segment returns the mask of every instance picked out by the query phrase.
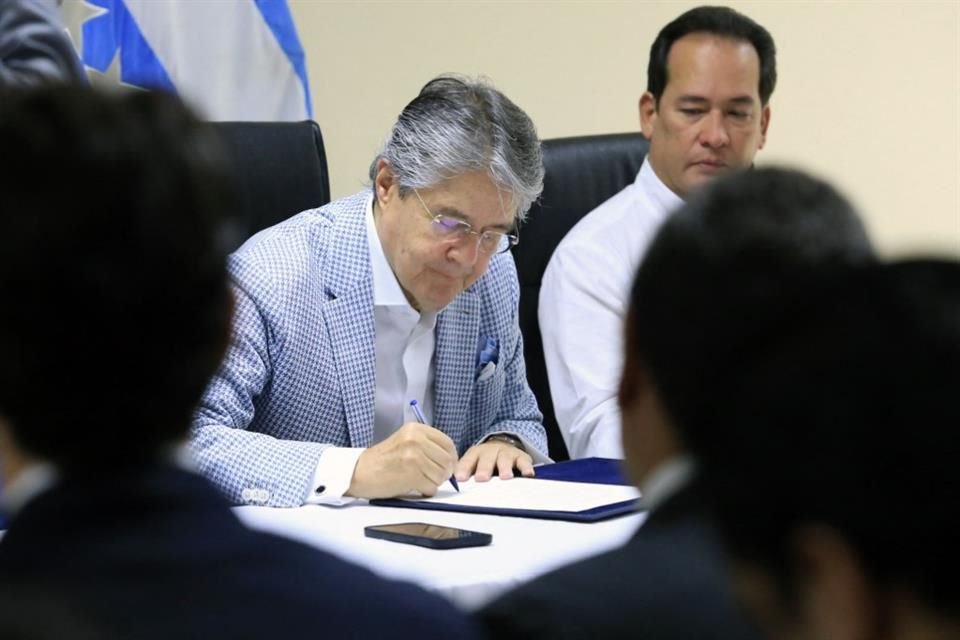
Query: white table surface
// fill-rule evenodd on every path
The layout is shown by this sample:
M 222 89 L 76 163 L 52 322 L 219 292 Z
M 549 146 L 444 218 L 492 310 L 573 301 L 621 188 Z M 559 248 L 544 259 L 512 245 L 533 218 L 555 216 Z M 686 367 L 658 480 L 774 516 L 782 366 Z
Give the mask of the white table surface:
M 375 506 L 358 502 L 339 507 L 313 505 L 290 509 L 239 506 L 233 510 L 248 526 L 285 536 L 328 551 L 368 568 L 385 577 L 408 580 L 447 597 L 464 610 L 476 609 L 515 586 L 557 567 L 622 545 L 643 521 L 644 514 L 634 514 L 596 523 L 582 523 Z M 402 522 L 425 522 L 474 530 L 492 534 L 492 544 L 485 547 L 437 550 L 364 537 L 364 526 Z

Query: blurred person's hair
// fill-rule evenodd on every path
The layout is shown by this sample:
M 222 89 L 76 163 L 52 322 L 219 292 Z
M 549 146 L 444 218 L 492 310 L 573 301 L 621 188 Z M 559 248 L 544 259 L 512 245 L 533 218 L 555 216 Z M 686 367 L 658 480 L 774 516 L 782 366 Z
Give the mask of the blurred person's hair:
M 15 441 L 29 454 L 53 462 L 69 473 L 109 472 L 115 464 L 133 464 L 156 455 L 166 445 L 186 437 L 192 411 L 222 357 L 228 338 L 231 301 L 220 234 L 228 200 L 219 151 L 210 131 L 172 95 L 143 92 L 105 93 L 82 87 L 50 87 L 33 90 L 5 90 L 0 99 L 0 189 L 4 203 L 0 223 L 0 412 L 11 424 Z
M 733 173 L 706 186 L 668 218 L 655 237 L 638 270 L 632 289 L 626 348 L 648 371 L 665 409 L 685 445 L 701 435 L 711 438 L 714 433 L 703 413 L 720 380 L 737 375 L 739 350 L 759 331 L 776 331 L 780 313 L 779 299 L 784 292 L 841 266 L 874 262 L 874 252 L 862 222 L 849 201 L 826 182 L 802 172 L 783 168 L 764 168 Z
M 910 592 L 931 609 L 960 621 L 959 555 L 954 551 L 960 526 L 960 401 L 960 262 L 911 259 L 893 264 L 852 268 L 793 296 L 778 332 L 758 338 L 710 403 L 714 418 L 701 427 L 717 430 L 711 444 L 696 449 L 726 543 L 736 558 L 767 570 L 788 599 L 804 575 L 793 545 L 798 530 L 809 525 L 830 528 L 850 546 L 872 587 L 888 593 Z

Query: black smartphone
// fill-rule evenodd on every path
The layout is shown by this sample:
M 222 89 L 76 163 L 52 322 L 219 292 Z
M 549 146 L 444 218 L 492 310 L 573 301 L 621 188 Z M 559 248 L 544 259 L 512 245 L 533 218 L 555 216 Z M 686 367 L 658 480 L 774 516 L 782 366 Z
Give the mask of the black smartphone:
M 489 545 L 493 539 L 491 534 L 419 522 L 404 523 L 365 526 L 364 532 L 367 537 L 382 539 L 436 549 L 448 549 Z

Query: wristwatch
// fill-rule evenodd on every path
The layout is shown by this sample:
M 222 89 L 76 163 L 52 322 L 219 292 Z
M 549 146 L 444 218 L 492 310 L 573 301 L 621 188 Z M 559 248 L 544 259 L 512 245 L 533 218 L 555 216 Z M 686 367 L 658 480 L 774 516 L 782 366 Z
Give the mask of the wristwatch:
M 516 436 L 506 433 L 498 433 L 490 436 L 485 439 L 484 442 L 495 441 L 500 441 L 511 445 L 525 452 L 525 448 L 521 440 Z

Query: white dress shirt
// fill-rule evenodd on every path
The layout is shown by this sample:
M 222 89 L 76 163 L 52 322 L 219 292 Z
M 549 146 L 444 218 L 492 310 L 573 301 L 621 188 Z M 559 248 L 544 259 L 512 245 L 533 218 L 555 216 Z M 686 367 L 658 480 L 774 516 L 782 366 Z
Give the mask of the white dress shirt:
M 49 463 L 41 462 L 36 462 L 27 465 L 0 492 L 0 507 L 9 518 L 15 515 L 29 502 L 55 485 L 59 475 L 55 466 Z
M 691 482 L 696 472 L 696 465 L 693 457 L 683 454 L 668 460 L 656 466 L 641 485 L 641 496 L 642 504 L 648 511 L 652 511 L 674 495 Z
M 558 424 L 572 458 L 594 456 L 623 458 L 620 436 L 620 414 L 616 398 L 623 363 L 624 323 L 634 276 L 642 257 L 661 224 L 683 201 L 659 180 L 647 158 L 635 181 L 585 216 L 563 239 L 552 256 L 544 275 L 540 292 L 538 315 L 552 399 Z
M 428 424 L 432 422 L 434 403 L 433 395 L 435 371 L 434 353 L 437 312 L 419 312 L 410 305 L 386 258 L 375 225 L 371 199 L 366 211 L 366 226 L 373 278 L 376 368 L 374 443 L 382 442 L 405 423 L 417 421 L 410 407 L 410 400 L 416 400 Z M 316 504 L 343 504 L 353 500 L 343 496 L 348 489 L 358 460 L 365 448 L 329 447 L 320 457 L 306 502 Z

